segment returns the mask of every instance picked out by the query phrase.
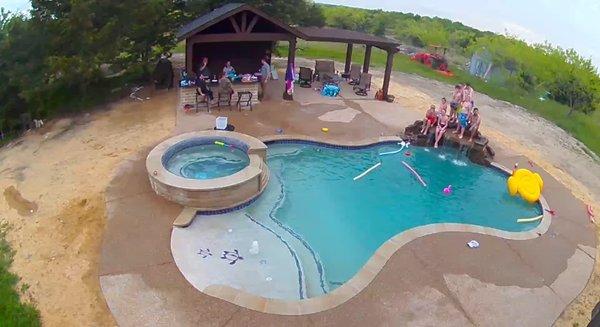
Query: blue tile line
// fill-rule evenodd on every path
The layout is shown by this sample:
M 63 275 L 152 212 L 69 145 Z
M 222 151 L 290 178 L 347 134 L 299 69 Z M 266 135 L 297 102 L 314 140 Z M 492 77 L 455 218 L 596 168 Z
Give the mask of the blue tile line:
M 323 265 L 319 257 L 306 240 L 304 240 L 302 236 L 298 234 L 289 227 L 276 218 L 275 213 L 281 206 L 283 204 L 285 197 L 285 187 L 281 178 L 280 174 L 276 173 L 275 175 L 278 180 L 280 184 L 280 192 L 279 196 L 272 209 L 270 210 L 269 215 L 270 219 L 278 225 L 278 226 L 286 231 L 300 242 L 301 242 L 306 249 L 310 252 L 312 257 L 315 262 L 319 274 L 320 282 L 320 286 L 325 295 L 327 294 L 326 283 Z
M 390 144 L 397 144 L 400 140 L 393 140 L 381 141 L 370 144 L 360 145 L 339 145 L 333 144 L 317 141 L 306 140 L 290 139 L 280 139 L 278 140 L 272 140 L 264 142 L 267 146 L 273 144 L 296 144 L 317 145 L 322 147 L 338 149 L 351 150 L 356 150 L 374 147 L 376 146 Z
M 300 299 L 305 299 L 306 292 L 304 282 L 304 276 L 303 271 L 301 267 L 299 259 L 296 254 L 287 241 L 286 241 L 278 234 L 268 227 L 257 221 L 252 216 L 245 212 L 245 216 L 258 225 L 264 229 L 270 232 L 274 235 L 286 246 L 293 258 L 295 262 L 297 269 L 298 273 L 299 289 L 299 295 Z

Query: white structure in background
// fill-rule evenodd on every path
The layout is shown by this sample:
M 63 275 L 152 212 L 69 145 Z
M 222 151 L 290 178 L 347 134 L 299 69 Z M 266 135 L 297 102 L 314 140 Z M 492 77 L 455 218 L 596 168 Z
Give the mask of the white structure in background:
M 469 70 L 470 74 L 479 77 L 486 80 L 489 76 L 493 66 L 491 55 L 486 51 L 482 52 L 474 53 L 471 59 L 469 66 Z

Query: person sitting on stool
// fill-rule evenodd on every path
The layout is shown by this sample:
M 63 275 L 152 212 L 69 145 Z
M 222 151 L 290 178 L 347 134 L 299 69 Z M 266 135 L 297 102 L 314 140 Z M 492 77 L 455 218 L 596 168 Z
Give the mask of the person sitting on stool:
M 202 95 L 206 95 L 211 102 L 214 98 L 212 90 L 209 89 L 203 77 L 201 76 L 199 76 L 196 80 L 196 86 Z

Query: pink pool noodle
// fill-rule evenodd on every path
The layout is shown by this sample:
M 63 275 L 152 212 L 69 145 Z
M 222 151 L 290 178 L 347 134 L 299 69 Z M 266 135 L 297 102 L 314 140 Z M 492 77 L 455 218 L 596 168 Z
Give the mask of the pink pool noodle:
M 425 182 L 419 174 L 409 165 L 406 162 L 402 161 L 402 162 L 407 169 L 414 175 L 421 184 L 425 187 L 427 186 Z

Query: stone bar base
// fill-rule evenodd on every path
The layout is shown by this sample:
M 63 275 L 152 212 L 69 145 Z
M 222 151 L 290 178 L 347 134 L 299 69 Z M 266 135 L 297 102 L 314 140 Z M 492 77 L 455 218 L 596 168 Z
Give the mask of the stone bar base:
M 231 105 L 234 106 L 236 105 L 238 98 L 238 92 L 248 92 L 252 93 L 252 104 L 253 106 L 261 102 L 258 99 L 258 95 L 260 88 L 260 82 L 253 82 L 251 83 L 241 83 L 231 84 L 235 94 L 232 95 Z M 189 87 L 183 88 L 179 87 L 179 109 L 181 109 L 187 104 L 195 106 L 196 102 L 196 87 Z M 212 87 L 211 85 L 211 89 L 214 93 L 215 102 L 218 98 L 217 91 L 217 87 Z

